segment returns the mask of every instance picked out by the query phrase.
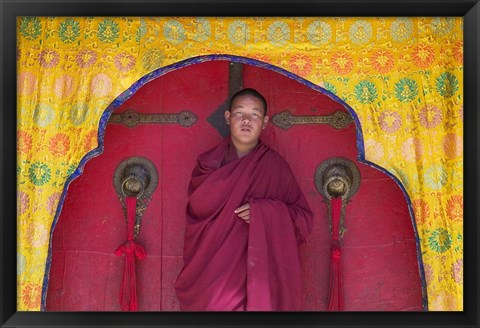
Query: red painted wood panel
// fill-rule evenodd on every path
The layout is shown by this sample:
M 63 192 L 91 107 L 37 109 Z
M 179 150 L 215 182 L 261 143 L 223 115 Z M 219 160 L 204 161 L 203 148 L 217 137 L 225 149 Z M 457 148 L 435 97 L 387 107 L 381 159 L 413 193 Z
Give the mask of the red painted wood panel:
M 139 311 L 163 311 L 178 310 L 173 284 L 182 264 L 183 233 L 187 186 L 197 156 L 219 142 L 223 138 L 206 120 L 228 97 L 228 63 L 223 60 L 192 65 L 166 74 L 146 84 L 118 109 L 117 113 L 130 109 L 145 113 L 176 113 L 188 109 L 198 116 L 198 122 L 189 128 L 176 125 L 144 125 L 133 128 L 110 124 L 106 128 L 104 153 L 88 162 L 82 175 L 71 183 L 52 241 L 52 263 L 47 301 L 47 310 L 68 310 L 119 311 L 118 295 L 123 268 L 123 257 L 117 257 L 112 253 L 125 239 L 125 221 L 112 182 L 114 170 L 121 161 L 131 156 L 144 156 L 153 161 L 159 173 L 159 184 L 144 215 L 139 241 L 145 247 L 148 254 L 146 259 L 137 263 Z M 392 179 L 376 169 L 357 163 L 363 179 L 359 190 L 347 208 L 346 222 L 347 228 L 343 242 L 344 251 L 342 260 L 345 286 L 346 310 L 421 310 L 421 292 L 413 230 L 406 202 L 400 189 Z M 315 214 L 314 229 L 302 251 L 304 287 L 304 310 L 325 311 L 328 301 L 329 251 L 330 241 L 325 205 L 315 188 L 313 179 L 317 165 L 330 156 L 344 156 L 356 162 L 357 153 L 354 124 L 340 131 L 325 125 L 302 125 L 283 130 L 270 124 L 263 134 L 264 141 L 282 154 L 290 164 Z M 265 95 L 269 103 L 269 116 L 287 110 L 296 115 L 326 115 L 338 110 L 347 111 L 338 102 L 290 78 L 265 69 L 244 65 L 244 86 L 255 88 Z

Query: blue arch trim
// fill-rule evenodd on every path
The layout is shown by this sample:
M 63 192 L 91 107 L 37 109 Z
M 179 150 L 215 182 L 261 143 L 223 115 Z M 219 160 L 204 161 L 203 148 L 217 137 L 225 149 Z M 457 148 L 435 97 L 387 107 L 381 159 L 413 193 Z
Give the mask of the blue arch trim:
M 46 263 L 42 288 L 41 305 L 41 311 L 46 311 L 46 302 L 52 256 L 52 239 L 54 230 L 59 218 L 66 196 L 70 183 L 82 174 L 86 163 L 91 159 L 98 156 L 103 153 L 104 147 L 104 136 L 107 124 L 111 114 L 142 87 L 149 82 L 168 73 L 191 65 L 212 61 L 228 61 L 250 65 L 270 70 L 290 78 L 308 87 L 329 97 L 344 106 L 353 118 L 355 123 L 356 129 L 357 160 L 362 163 L 378 170 L 392 178 L 400 188 L 407 201 L 411 222 L 413 227 L 416 241 L 417 259 L 420 274 L 422 290 L 422 303 L 424 311 L 428 311 L 428 301 L 425 275 L 422 256 L 420 240 L 415 220 L 413 207 L 409 196 L 403 185 L 398 178 L 385 169 L 376 164 L 365 159 L 365 152 L 363 134 L 360 121 L 356 113 L 353 108 L 335 94 L 295 74 L 277 66 L 251 58 L 233 55 L 223 54 L 214 54 L 194 57 L 166 66 L 162 67 L 145 75 L 135 82 L 126 90 L 122 93 L 107 106 L 100 119 L 97 137 L 98 143 L 98 147 L 90 151 L 82 158 L 77 168 L 66 181 L 55 215 L 50 231 L 50 235 L 49 248 Z

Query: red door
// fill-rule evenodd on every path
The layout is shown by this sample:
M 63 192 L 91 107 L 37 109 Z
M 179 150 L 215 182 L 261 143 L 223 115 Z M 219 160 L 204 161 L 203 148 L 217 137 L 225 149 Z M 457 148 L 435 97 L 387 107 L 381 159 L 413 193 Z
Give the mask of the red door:
M 131 110 L 144 114 L 174 114 L 188 110 L 198 117 L 196 123 L 188 127 L 177 124 L 142 124 L 132 127 L 108 123 L 104 138 L 104 153 L 86 163 L 83 173 L 70 184 L 63 208 L 53 234 L 51 266 L 46 306 L 52 311 L 119 311 L 120 307 L 118 300 L 125 258 L 115 256 L 114 251 L 126 238 L 125 218 L 113 184 L 113 175 L 119 163 L 132 156 L 142 156 L 152 161 L 158 172 L 158 185 L 143 216 L 141 230 L 137 240 L 146 249 L 147 257 L 136 264 L 139 311 L 164 311 L 179 310 L 174 291 L 174 282 L 182 264 L 183 233 L 187 186 L 197 156 L 222 140 L 221 112 L 228 95 L 229 62 L 225 61 L 212 61 L 185 67 L 165 74 L 146 84 L 116 110 L 116 114 Z M 355 161 L 362 177 L 359 190 L 347 207 L 342 261 L 346 310 L 422 310 L 422 296 L 414 233 L 404 196 L 393 180 L 378 170 L 356 162 L 357 154 L 355 127 L 353 123 L 339 130 L 323 124 L 305 124 L 283 129 L 271 124 L 263 133 L 263 140 L 283 155 L 290 164 L 315 214 L 314 230 L 302 250 L 304 287 L 304 310 L 325 311 L 328 302 L 329 260 L 330 238 L 326 206 L 316 189 L 313 180 L 316 169 L 321 162 L 332 156 L 345 157 Z M 243 65 L 243 86 L 257 88 L 269 101 L 269 117 L 284 111 L 300 116 L 328 115 L 337 110 L 348 111 L 338 102 L 282 74 L 250 65 Z

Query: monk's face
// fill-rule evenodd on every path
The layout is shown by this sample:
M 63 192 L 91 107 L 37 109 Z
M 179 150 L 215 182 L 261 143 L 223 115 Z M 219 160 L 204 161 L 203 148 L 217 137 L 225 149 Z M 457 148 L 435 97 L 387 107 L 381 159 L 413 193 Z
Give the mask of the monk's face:
M 268 121 L 268 116 L 265 115 L 265 110 L 261 101 L 256 97 L 248 95 L 236 97 L 232 104 L 231 110 L 225 112 L 225 119 L 230 125 L 231 138 L 237 148 L 249 149 L 255 147 L 257 143 L 261 132 L 265 127 Z

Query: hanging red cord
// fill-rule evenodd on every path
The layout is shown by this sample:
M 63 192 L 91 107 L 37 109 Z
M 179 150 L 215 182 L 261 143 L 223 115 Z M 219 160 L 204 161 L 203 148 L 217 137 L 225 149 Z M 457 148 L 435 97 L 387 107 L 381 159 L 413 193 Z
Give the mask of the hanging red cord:
M 134 240 L 134 228 L 136 213 L 136 206 L 137 198 L 133 196 L 128 196 L 126 199 L 127 221 L 127 240 L 115 250 L 115 255 L 120 256 L 125 254 L 125 262 L 123 276 L 120 291 L 120 302 L 122 311 L 137 311 L 138 307 L 137 299 L 136 284 L 135 262 L 135 258 L 141 260 L 145 258 L 146 252 L 142 245 L 141 245 Z
M 331 198 L 330 205 L 331 205 L 332 223 L 332 233 L 331 256 L 330 288 L 330 299 L 327 311 L 342 311 L 344 306 L 343 291 L 341 277 L 341 266 L 340 262 L 341 256 L 341 247 L 339 237 L 340 220 L 342 204 L 342 197 Z

